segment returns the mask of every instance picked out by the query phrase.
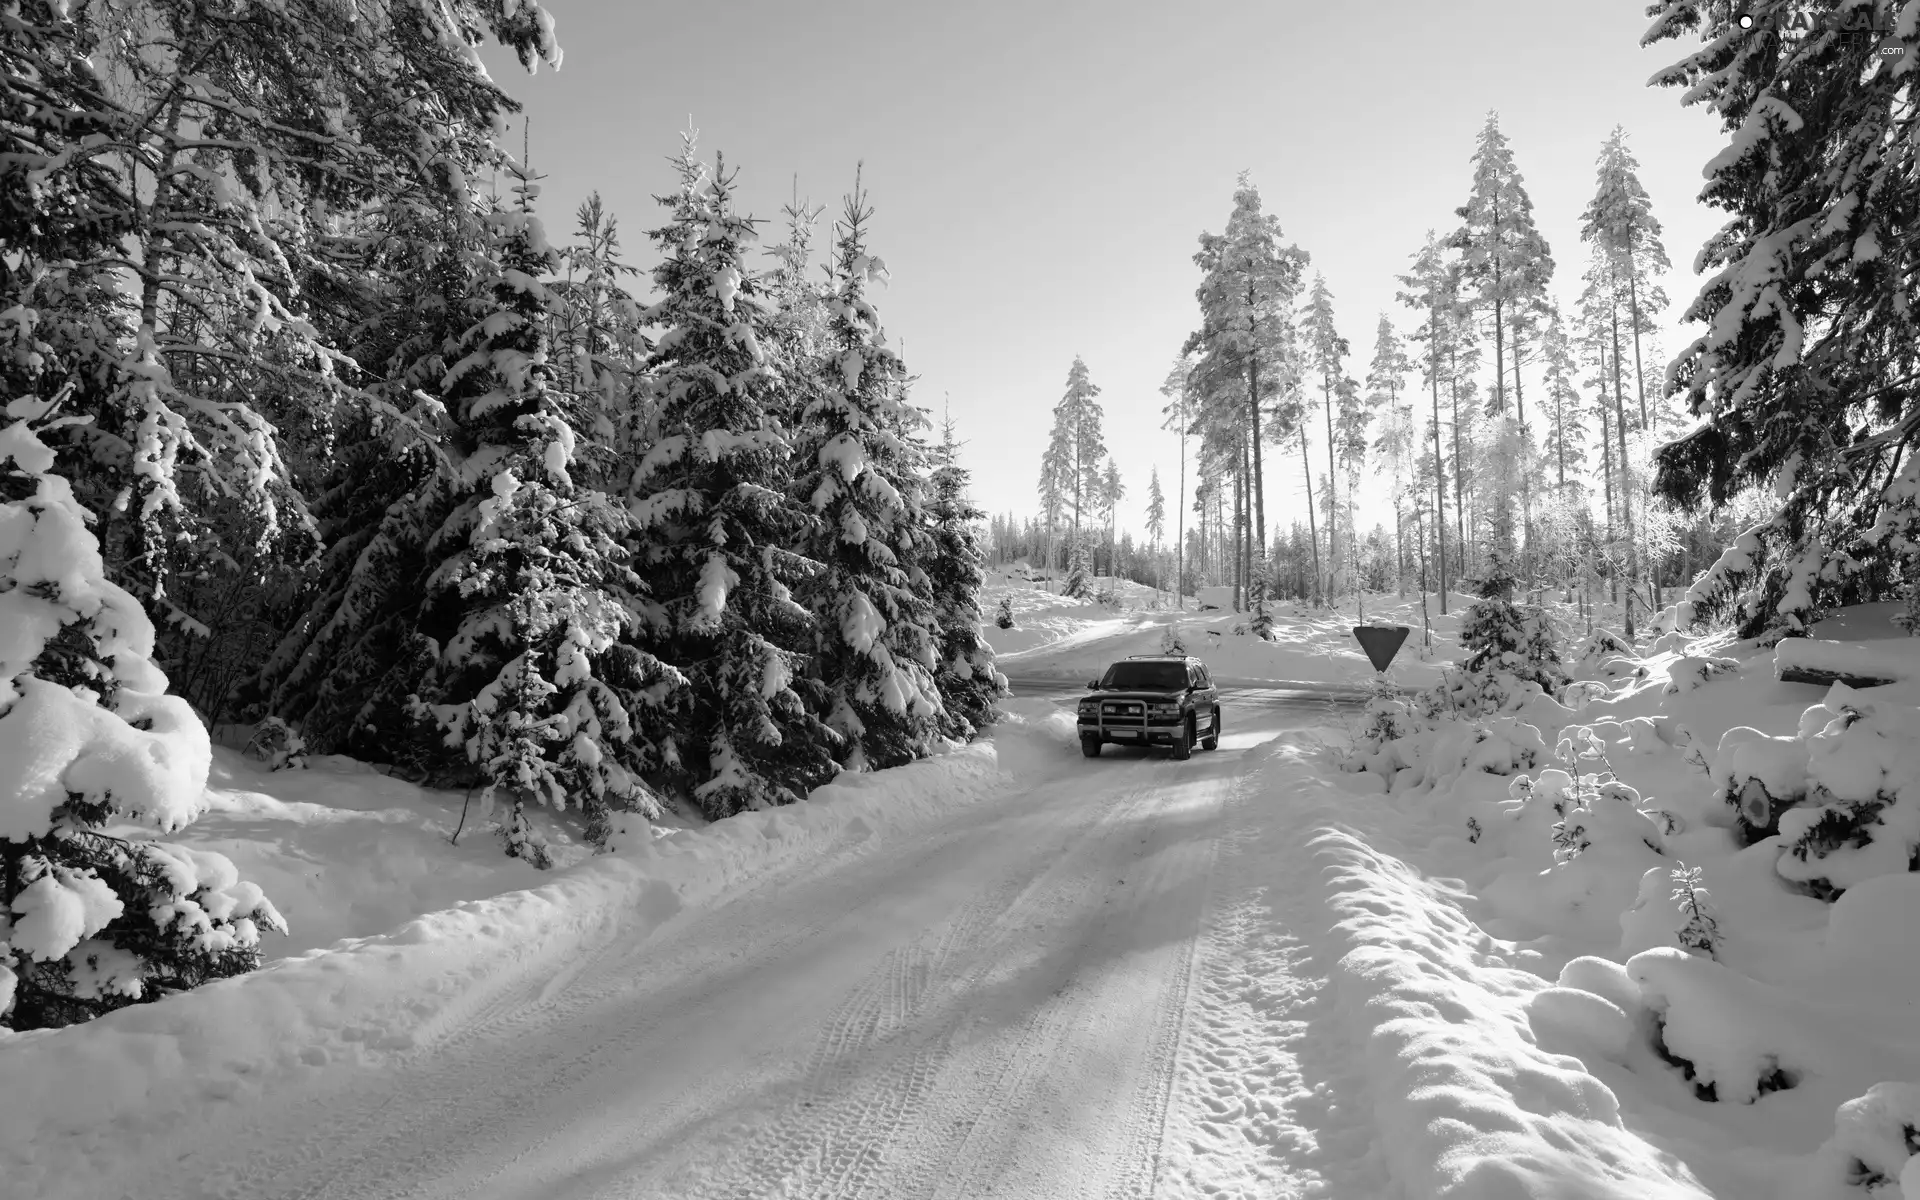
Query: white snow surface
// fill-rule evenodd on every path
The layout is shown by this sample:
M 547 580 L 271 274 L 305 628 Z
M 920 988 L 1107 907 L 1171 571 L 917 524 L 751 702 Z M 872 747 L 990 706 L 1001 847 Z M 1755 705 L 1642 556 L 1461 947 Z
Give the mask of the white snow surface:
M 1111 747 L 1089 762 L 1075 744 L 1070 687 L 1014 699 L 991 740 L 898 770 L 848 775 L 798 805 L 699 827 L 624 825 L 609 856 L 556 838 L 563 869 L 546 876 L 503 858 L 484 834 L 445 845 L 460 798 L 411 788 L 338 759 L 271 775 L 217 751 L 203 818 L 181 841 L 224 853 L 280 900 L 295 932 L 265 970 L 71 1028 L 0 1038 L 0 1091 L 0 1186 L 38 1197 L 1144 1196 L 1536 1200 L 1919 1200 L 1920 1044 L 1909 1015 L 1920 980 L 1920 876 L 1886 863 L 1824 858 L 1838 901 L 1805 893 L 1780 836 L 1738 846 L 1727 792 L 1757 778 L 1802 826 L 1803 794 L 1887 803 L 1882 858 L 1919 839 L 1900 797 L 1920 760 L 1920 688 L 1825 689 L 1775 680 L 1773 651 L 1666 634 L 1626 653 L 1578 696 L 1476 721 L 1440 720 L 1350 763 L 1345 715 L 1245 685 L 1229 687 L 1222 748 L 1184 762 Z M 1232 632 L 1243 615 L 1156 610 L 1151 591 L 1121 584 L 1115 606 L 1067 601 L 1002 576 L 982 607 L 1013 596 L 1016 629 L 987 628 L 1015 680 L 1083 676 L 1177 627 L 1222 644 L 1199 652 L 1224 680 L 1357 683 L 1348 616 L 1281 613 L 1275 643 Z M 1671 875 L 1695 866 L 1715 926 L 1712 955 L 1686 950 Z M 1439 677 L 1457 605 L 1429 664 L 1409 645 L 1395 671 Z M 1409 608 L 1379 597 L 1368 612 L 1404 621 Z

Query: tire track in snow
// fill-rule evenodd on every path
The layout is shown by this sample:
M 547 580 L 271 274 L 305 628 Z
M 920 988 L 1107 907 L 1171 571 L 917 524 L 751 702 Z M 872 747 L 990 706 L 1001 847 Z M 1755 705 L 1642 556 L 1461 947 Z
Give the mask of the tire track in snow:
M 1150 777 L 1137 781 L 1128 795 L 1106 806 L 1092 825 L 1065 822 L 1065 843 L 1044 853 L 1045 868 L 1034 874 L 1024 861 L 974 898 L 931 939 L 896 949 L 880 969 L 894 983 L 896 1000 L 881 1035 L 889 1044 L 858 1047 L 859 1059 L 839 1070 L 817 1053 L 808 1070 L 806 1084 L 772 1128 L 759 1135 L 726 1180 L 685 1192 L 677 1182 L 662 1180 L 661 1194 L 707 1197 L 802 1196 L 831 1200 L 867 1195 L 911 1195 L 912 1190 L 873 1190 L 893 1150 L 925 1107 L 952 1050 L 959 1011 L 931 1015 L 927 1009 L 961 1007 L 971 990 L 1006 957 L 1013 944 L 1031 937 L 1031 918 L 1059 903 L 1062 893 L 1073 888 L 1090 845 L 1096 852 L 1113 828 L 1138 815 L 1154 802 L 1160 782 Z M 829 1050 L 830 1032 L 822 1037 L 822 1050 Z
M 1193 1000 L 1154 1195 L 1177 1199 L 1259 1196 L 1351 1200 L 1388 1195 L 1390 1183 L 1373 1144 L 1371 1109 L 1357 1045 L 1337 1008 L 1326 974 L 1331 964 L 1319 959 L 1329 918 L 1320 898 L 1320 872 L 1294 822 L 1283 815 L 1300 811 L 1256 775 L 1244 779 L 1229 801 L 1231 834 L 1223 842 L 1215 903 L 1198 953 Z
M 568 969 L 574 986 L 553 990 L 548 976 L 520 975 L 492 990 L 482 1003 L 465 1009 L 469 1022 L 423 1048 L 409 1073 L 395 1082 L 384 1068 L 350 1075 L 302 1111 L 298 1129 L 235 1130 L 243 1155 L 213 1167 L 200 1187 L 172 1194 L 253 1200 L 268 1196 L 353 1198 L 396 1194 L 394 1164 L 404 1162 L 412 1176 L 427 1179 L 459 1175 L 460 1159 L 491 1130 L 506 1138 L 525 1126 L 529 1112 L 659 1025 L 701 1010 L 724 995 L 732 976 L 694 969 L 670 983 L 674 960 L 706 958 L 704 947 L 683 938 L 685 917 L 676 916 L 651 938 L 621 939 L 617 925 Z M 750 957 L 783 957 L 859 911 L 862 897 L 845 893 L 834 903 L 795 910 L 803 918 L 780 928 L 748 928 Z M 829 867 L 858 851 L 776 872 L 718 906 L 690 916 L 723 919 L 798 873 Z M 922 868 L 937 850 L 902 857 L 904 871 Z M 621 1004 L 623 998 L 645 996 L 646 1004 Z M 553 1031 L 566 1031 L 555 1055 Z M 170 1194 L 158 1185 L 142 1196 Z
M 1146 1195 L 1174 1045 L 1185 1002 L 1185 976 L 1217 824 L 1219 778 L 1184 779 L 1180 768 L 1156 763 L 1155 793 L 1138 811 L 1127 813 L 1125 837 L 1107 841 L 1079 885 L 1087 894 L 1126 881 L 1061 942 L 1042 943 L 1002 978 L 999 1011 L 990 1002 L 974 1024 L 973 1068 L 961 1057 L 939 1087 L 945 1101 L 926 1126 L 928 1144 L 919 1147 L 917 1170 L 884 1195 L 927 1195 L 968 1200 L 981 1196 Z M 997 1019 L 1012 1030 L 998 1036 L 980 1027 Z M 1176 824 L 1171 818 L 1181 807 L 1194 810 Z

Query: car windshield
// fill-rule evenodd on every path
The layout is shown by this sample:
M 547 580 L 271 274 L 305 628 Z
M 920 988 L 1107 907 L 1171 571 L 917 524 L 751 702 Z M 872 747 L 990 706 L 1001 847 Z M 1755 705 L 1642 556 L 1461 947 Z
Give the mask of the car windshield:
M 1188 686 L 1187 665 L 1179 661 L 1127 661 L 1110 665 L 1100 685 L 1105 689 L 1133 689 L 1171 691 L 1182 690 Z

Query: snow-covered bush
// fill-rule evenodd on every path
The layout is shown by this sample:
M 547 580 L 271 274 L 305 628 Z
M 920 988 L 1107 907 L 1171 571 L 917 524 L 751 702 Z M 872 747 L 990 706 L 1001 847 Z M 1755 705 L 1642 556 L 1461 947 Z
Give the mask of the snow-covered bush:
M 185 700 L 166 694 L 167 680 L 152 662 L 154 628 L 135 598 L 106 579 L 98 544 L 65 479 L 49 473 L 55 457 L 37 433 L 58 424 L 49 402 L 25 396 L 8 403 L 0 446 L 0 1028 L 25 1029 L 62 1025 L 255 967 L 262 930 L 284 931 L 285 923 L 257 886 L 242 882 L 225 856 L 104 830 L 111 822 L 170 832 L 203 813 L 211 751 L 208 734 Z
M 1185 638 L 1185 634 L 1177 621 L 1164 627 L 1160 640 L 1160 649 L 1163 654 L 1176 655 L 1185 655 L 1190 653 Z
M 244 749 L 244 753 L 249 757 L 267 764 L 270 770 L 303 769 L 307 766 L 306 756 L 307 748 L 301 736 L 279 717 L 268 716 L 259 723 Z
M 1481 585 L 1481 598 L 1467 608 L 1460 623 L 1459 643 L 1470 652 L 1459 673 L 1450 675 L 1448 684 L 1454 704 L 1468 716 L 1507 711 L 1536 694 L 1555 695 L 1569 680 L 1561 664 L 1559 632 L 1550 614 L 1541 606 L 1515 604 L 1512 597 L 1517 583 L 1503 557 L 1495 555 L 1492 569 Z
M 1805 744 L 1808 787 L 1805 803 L 1779 815 L 1778 826 L 1785 850 L 1777 866 L 1782 875 L 1826 899 L 1876 875 L 1913 870 L 1920 859 L 1920 708 L 1867 701 L 1854 694 L 1833 697 L 1803 714 L 1800 738 Z
M 1920 1197 L 1920 1085 L 1906 1082 L 1882 1082 L 1871 1087 L 1866 1094 L 1841 1103 L 1835 1112 L 1834 1133 L 1813 1154 L 1812 1186 L 1824 1186 L 1836 1193 L 1876 1197 L 1890 1197 L 1888 1185 L 1897 1183 L 1903 1198 Z
M 1480 834 L 1475 838 L 1503 860 L 1500 873 L 1481 893 L 1492 909 L 1504 917 L 1609 942 L 1617 937 L 1619 914 L 1633 902 L 1640 879 L 1665 853 L 1662 821 L 1645 809 L 1639 792 L 1614 776 L 1603 744 L 1590 728 L 1576 725 L 1559 738 L 1554 757 L 1559 765 L 1511 780 L 1505 801 L 1480 804 L 1472 818 Z
M 1377 678 L 1370 685 L 1368 699 L 1361 716 L 1350 731 L 1350 746 L 1341 763 L 1344 769 L 1355 772 L 1371 771 L 1390 777 L 1399 768 L 1386 748 L 1390 744 L 1411 737 L 1428 727 L 1421 713 L 1422 706 L 1412 700 L 1383 678 Z
M 1010 596 L 1002 596 L 995 617 L 995 626 L 1006 631 L 1015 628 L 1015 620 L 1012 609 Z
M 1619 635 L 1603 627 L 1597 626 L 1573 645 L 1571 656 L 1576 665 L 1583 669 L 1593 667 L 1610 657 L 1619 656 L 1633 657 L 1634 647 Z
M 1874 876 L 1913 870 L 1920 865 L 1920 708 L 1868 699 L 1842 685 L 1835 685 L 1826 701 L 1803 712 L 1797 736 L 1775 738 L 1749 728 L 1734 728 L 1723 735 L 1712 767 L 1715 797 L 1743 845 L 1779 835 L 1778 873 L 1810 894 L 1827 900 Z
M 1638 988 L 1641 1002 L 1653 1018 L 1655 1051 L 1692 1083 L 1699 1100 L 1752 1105 L 1760 1096 L 1796 1087 L 1821 1056 L 1816 1033 L 1804 1027 L 1804 1014 L 1772 988 L 1678 947 L 1661 947 L 1636 954 L 1626 964 L 1627 974 Z
M 1671 871 L 1669 877 L 1673 887 L 1671 899 L 1678 906 L 1683 923 L 1676 935 L 1679 944 L 1689 951 L 1714 957 L 1719 934 L 1717 921 L 1706 902 L 1710 892 L 1701 882 L 1702 868 L 1679 863 Z
M 1674 661 L 1670 669 L 1670 679 L 1663 689 L 1663 694 L 1682 694 L 1699 688 L 1716 676 L 1737 674 L 1739 667 L 1737 661 L 1729 658 L 1713 656 L 1683 656 Z

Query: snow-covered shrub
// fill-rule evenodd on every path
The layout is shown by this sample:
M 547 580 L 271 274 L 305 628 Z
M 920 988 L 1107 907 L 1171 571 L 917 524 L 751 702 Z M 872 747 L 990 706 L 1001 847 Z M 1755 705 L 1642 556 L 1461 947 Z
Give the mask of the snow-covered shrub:
M 1676 935 L 1679 944 L 1688 951 L 1714 957 L 1719 934 L 1717 921 L 1706 903 L 1710 891 L 1701 883 L 1701 867 L 1689 867 L 1683 862 L 1673 867 L 1669 877 L 1673 887 L 1671 899 L 1678 906 L 1683 923 Z
M 1680 694 L 1692 691 L 1718 675 L 1737 674 L 1739 665 L 1735 659 L 1713 656 L 1683 656 L 1674 661 L 1670 669 L 1670 679 L 1663 689 L 1663 694 Z
M 1911 637 L 1920 635 L 1920 577 L 1908 583 L 1903 595 L 1903 611 L 1892 618 L 1894 624 L 1905 631 Z
M 1617 934 L 1619 914 L 1632 902 L 1638 881 L 1664 852 L 1663 830 L 1658 820 L 1643 808 L 1639 792 L 1613 777 L 1602 742 L 1587 727 L 1575 727 L 1559 740 L 1555 756 L 1559 765 L 1513 778 L 1505 801 L 1480 805 L 1481 842 L 1504 860 L 1499 876 L 1481 891 L 1485 901 L 1503 917 L 1596 940 L 1612 940 Z
M 1584 669 L 1593 667 L 1611 657 L 1620 656 L 1633 657 L 1634 647 L 1619 635 L 1603 627 L 1597 627 L 1577 641 L 1572 648 L 1572 657 L 1577 666 Z
M 261 931 L 285 931 L 284 921 L 257 886 L 242 882 L 225 856 L 104 830 L 110 823 L 172 832 L 204 812 L 211 750 L 207 732 L 184 699 L 166 695 L 167 680 L 153 663 L 154 628 L 135 598 L 107 579 L 96 539 L 66 480 L 49 472 L 55 457 L 37 433 L 59 423 L 49 402 L 25 396 L 9 402 L 0 436 L 0 761 L 0 1028 L 27 1029 L 67 1024 L 257 966 Z
M 1186 635 L 1177 621 L 1163 628 L 1159 645 L 1162 653 L 1172 655 L 1186 655 L 1190 653 L 1186 641 Z
M 260 722 L 244 748 L 247 757 L 266 763 L 270 770 L 303 769 L 307 766 L 305 741 L 283 719 L 270 716 Z
M 1399 768 L 1386 748 L 1390 744 L 1410 737 L 1428 727 L 1414 704 L 1386 679 L 1377 679 L 1370 684 L 1368 699 L 1361 716 L 1350 731 L 1350 746 L 1342 761 L 1344 769 L 1355 772 L 1371 771 L 1389 777 Z
M 1805 743 L 1807 788 L 1805 803 L 1778 816 L 1778 828 L 1785 850 L 1778 863 L 1780 874 L 1826 899 L 1874 876 L 1912 870 L 1920 863 L 1920 709 L 1866 700 L 1837 685 L 1828 701 L 1803 713 L 1800 738 Z
M 1006 631 L 1015 628 L 1015 620 L 1012 609 L 1010 596 L 1002 596 L 995 617 L 995 626 Z
M 1920 1085 L 1906 1082 L 1882 1082 L 1871 1087 L 1866 1094 L 1841 1103 L 1835 1111 L 1834 1132 L 1813 1154 L 1811 1186 L 1824 1186 L 1837 1194 L 1855 1194 L 1865 1197 L 1891 1197 L 1890 1184 L 1896 1184 L 1905 1200 L 1920 1196 Z
M 1559 632 L 1551 615 L 1541 606 L 1515 604 L 1512 598 L 1516 582 L 1503 557 L 1496 555 L 1492 569 L 1481 585 L 1481 598 L 1467 608 L 1460 623 L 1459 643 L 1472 653 L 1462 662 L 1462 672 L 1451 674 L 1447 684 L 1460 711 L 1470 716 L 1507 711 L 1536 694 L 1555 695 L 1569 680 L 1561 664 Z
M 1692 1084 L 1699 1100 L 1751 1104 L 1764 1094 L 1795 1088 L 1822 1054 L 1803 1024 L 1804 1015 L 1772 988 L 1677 947 L 1662 947 L 1635 954 L 1625 965 L 1655 1028 L 1654 1049 Z

